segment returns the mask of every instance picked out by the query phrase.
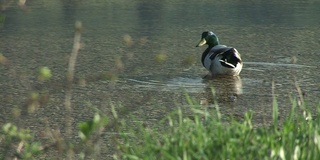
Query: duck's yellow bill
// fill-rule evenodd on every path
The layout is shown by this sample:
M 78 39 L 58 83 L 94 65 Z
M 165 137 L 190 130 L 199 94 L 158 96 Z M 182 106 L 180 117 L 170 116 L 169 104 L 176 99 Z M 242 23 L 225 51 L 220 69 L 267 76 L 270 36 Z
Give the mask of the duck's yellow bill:
M 204 39 L 202 39 L 198 44 L 196 47 L 198 47 L 202 46 L 206 44 L 206 40 Z

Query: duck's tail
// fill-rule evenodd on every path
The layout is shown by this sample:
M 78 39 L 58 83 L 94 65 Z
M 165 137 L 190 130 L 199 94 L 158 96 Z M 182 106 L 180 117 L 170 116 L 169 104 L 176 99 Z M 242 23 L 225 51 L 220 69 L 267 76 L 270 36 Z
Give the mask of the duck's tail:
M 235 48 L 231 48 L 220 55 L 222 55 L 222 58 L 219 60 L 221 64 L 222 65 L 229 68 L 236 68 L 237 64 L 242 62 L 240 61 L 242 61 L 239 55 L 239 53 Z

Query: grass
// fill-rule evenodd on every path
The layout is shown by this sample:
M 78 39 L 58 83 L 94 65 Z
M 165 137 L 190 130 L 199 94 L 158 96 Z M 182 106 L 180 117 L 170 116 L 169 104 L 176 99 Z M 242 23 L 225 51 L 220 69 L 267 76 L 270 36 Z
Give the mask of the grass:
M 175 112 L 168 116 L 158 125 L 168 126 L 166 130 L 161 131 L 141 126 L 138 130 L 132 130 L 130 134 L 122 134 L 124 141 L 120 146 L 121 153 L 117 159 L 189 159 L 201 159 L 205 160 L 218 159 L 292 159 L 317 159 L 320 155 L 320 122 L 318 117 L 311 118 L 310 113 L 305 110 L 305 106 L 299 106 L 296 99 L 292 99 L 292 108 L 291 112 L 284 121 L 282 125 L 278 123 L 278 106 L 274 98 L 273 111 L 273 122 L 271 126 L 259 127 L 255 128 L 252 121 L 253 114 L 250 112 L 246 113 L 242 121 L 237 121 L 233 119 L 229 119 L 219 118 L 220 113 L 216 111 L 204 110 L 199 107 L 194 109 L 192 117 L 183 115 L 180 108 Z
M 147 127 L 141 123 L 137 129 L 131 126 L 127 126 L 123 123 L 117 126 L 118 152 L 114 155 L 114 159 L 131 159 L 135 160 L 142 159 L 166 159 L 171 160 L 181 159 L 185 160 L 192 159 L 201 159 L 205 160 L 218 159 L 291 159 L 295 160 L 302 159 L 317 159 L 320 155 L 320 122 L 318 118 L 320 107 L 313 118 L 307 108 L 303 103 L 298 103 L 298 99 L 292 98 L 292 108 L 290 113 L 281 124 L 278 120 L 278 106 L 275 98 L 273 105 L 273 120 L 272 125 L 256 127 L 252 121 L 253 113 L 249 112 L 245 113 L 243 120 L 237 120 L 220 114 L 217 104 L 215 109 L 209 109 L 202 106 L 194 105 L 190 97 L 186 97 L 193 107 L 192 112 L 187 115 L 182 113 L 180 108 L 169 114 L 155 127 Z M 36 140 L 30 133 L 30 131 L 18 128 L 10 123 L 3 125 L 0 134 L 0 142 L 4 143 L 4 147 L 0 150 L 0 154 L 2 158 L 8 157 L 11 152 L 16 158 L 29 159 L 35 159 L 36 155 L 45 155 L 48 148 L 61 150 L 57 141 L 50 145 L 43 145 Z M 70 150 L 79 155 L 82 160 L 91 157 L 100 158 L 95 152 L 96 145 L 101 145 L 99 138 L 108 123 L 107 117 L 96 114 L 91 121 L 79 123 L 79 137 L 81 140 L 80 144 L 73 144 L 66 139 L 61 142 L 64 146 L 62 149 L 67 155 Z M 113 118 L 115 122 L 119 121 L 116 113 L 113 109 Z M 74 147 L 69 148 L 64 145 L 67 144 Z

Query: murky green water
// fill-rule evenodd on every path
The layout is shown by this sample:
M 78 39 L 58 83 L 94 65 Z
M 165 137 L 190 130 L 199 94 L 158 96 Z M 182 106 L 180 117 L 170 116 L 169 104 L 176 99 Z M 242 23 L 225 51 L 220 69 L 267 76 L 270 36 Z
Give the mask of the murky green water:
M 109 115 L 112 102 L 124 111 L 122 117 L 135 116 L 148 123 L 154 123 L 178 106 L 186 110 L 190 108 L 185 97 L 186 92 L 198 103 L 208 103 L 209 108 L 216 98 L 223 114 L 242 116 L 244 112 L 251 110 L 255 113 L 253 118 L 259 123 L 268 123 L 272 115 L 272 80 L 274 83 L 282 120 L 291 106 L 289 97 L 298 95 L 294 81 L 300 86 L 304 97 L 313 108 L 319 103 L 320 84 L 319 78 L 320 24 L 320 1 L 275 1 L 267 2 L 237 1 L 181 1 L 177 0 L 158 2 L 141 0 L 128 2 L 124 1 L 83 1 L 73 2 L 55 1 L 49 2 L 37 0 L 28 2 L 28 9 L 24 11 L 16 7 L 10 7 L 0 13 L 5 16 L 5 22 L 0 29 L 0 52 L 8 59 L 8 63 L 0 65 L 1 124 L 12 121 L 20 126 L 42 131 L 46 119 L 50 127 L 63 129 L 65 109 L 63 104 L 65 91 L 64 86 L 68 60 L 73 43 L 73 31 L 75 20 L 83 22 L 82 45 L 78 58 L 76 69 L 77 84 L 74 88 L 73 98 L 74 124 L 89 119 L 95 111 L 92 107 L 97 107 Z M 222 78 L 211 80 L 203 79 L 207 72 L 201 65 L 200 58 L 205 48 L 194 48 L 202 32 L 210 29 L 219 36 L 221 43 L 238 48 L 245 63 L 239 78 L 231 79 Z M 45 92 L 49 98 L 31 115 L 24 114 L 31 91 Z M 53 71 L 53 77 L 49 82 L 41 83 L 37 81 L 37 73 L 40 66 L 47 66 Z M 15 119 L 12 113 L 14 109 L 22 109 L 22 115 Z M 111 76 L 119 77 L 116 81 L 106 80 Z M 212 98 L 211 86 L 215 88 L 216 96 Z

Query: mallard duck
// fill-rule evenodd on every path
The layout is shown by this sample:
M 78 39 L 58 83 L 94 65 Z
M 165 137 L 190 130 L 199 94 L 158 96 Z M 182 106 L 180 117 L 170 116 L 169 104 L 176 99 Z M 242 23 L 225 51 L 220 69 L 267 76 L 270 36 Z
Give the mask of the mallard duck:
M 236 49 L 232 47 L 228 47 L 225 45 L 220 45 L 218 37 L 211 31 L 207 31 L 202 33 L 201 41 L 199 43 L 196 47 L 198 47 L 202 46 L 206 44 L 208 45 L 208 48 L 203 52 L 201 60 L 204 67 L 210 71 L 212 75 L 225 75 L 238 76 L 242 69 L 243 64 L 241 59 L 240 54 Z

